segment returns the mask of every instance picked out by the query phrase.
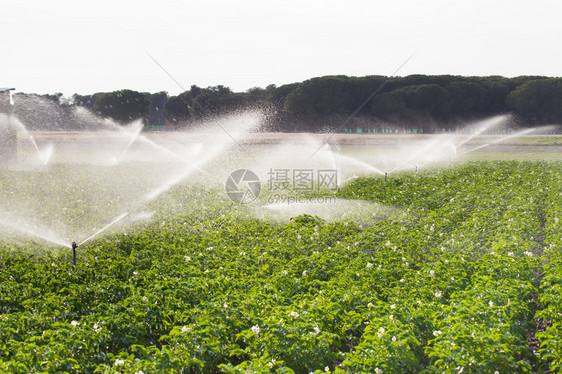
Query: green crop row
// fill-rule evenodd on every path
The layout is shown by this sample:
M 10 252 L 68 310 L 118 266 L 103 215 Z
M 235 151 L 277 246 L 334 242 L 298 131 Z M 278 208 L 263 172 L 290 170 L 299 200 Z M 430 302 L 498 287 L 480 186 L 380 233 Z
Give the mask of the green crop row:
M 536 319 L 539 330 L 536 334 L 540 342 L 540 347 L 539 351 L 542 361 L 548 363 L 544 368 L 557 372 L 562 371 L 562 222 L 560 222 L 562 218 L 562 173 L 553 170 L 551 188 L 544 190 L 548 197 L 544 203 L 545 213 L 542 222 L 544 229 L 544 252 L 542 257 L 543 269 L 539 275 L 541 279 L 539 296 L 540 308 L 536 314 Z
M 6 244 L 0 252 L 0 372 L 225 373 L 269 372 L 462 373 L 514 373 L 558 371 L 561 363 L 562 231 L 558 222 L 562 210 L 562 163 L 494 162 L 466 164 L 447 169 L 393 176 L 386 182 L 381 178 L 360 178 L 341 188 L 338 198 L 364 200 L 392 207 L 394 213 L 363 226 L 349 221 L 326 222 L 319 217 L 303 215 L 281 224 L 253 218 L 251 209 L 228 206 L 216 192 L 177 187 L 154 204 L 158 212 L 151 221 L 80 247 L 77 267 L 71 265 L 68 251 L 42 252 L 40 243 Z M 538 352 L 533 344 L 535 336 L 540 344 Z M 195 207 L 187 202 L 196 199 Z

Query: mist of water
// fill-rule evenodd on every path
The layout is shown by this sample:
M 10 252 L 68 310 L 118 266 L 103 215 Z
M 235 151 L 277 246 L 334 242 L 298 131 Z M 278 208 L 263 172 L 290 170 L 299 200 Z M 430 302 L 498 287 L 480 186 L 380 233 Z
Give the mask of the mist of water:
M 130 213 L 126 212 L 122 214 L 121 214 L 107 225 L 87 238 L 81 242 L 80 242 L 79 246 L 87 242 L 96 237 L 123 219 L 129 215 L 129 214 Z
M 370 225 L 380 220 L 399 216 L 400 210 L 383 204 L 358 200 L 338 199 L 327 199 L 323 200 L 303 202 L 267 204 L 263 206 L 260 213 L 263 218 L 286 222 L 292 217 L 305 214 L 313 216 L 317 216 L 329 222 L 344 220 L 353 221 L 359 224 Z
M 8 115 L 0 113 L 0 122 L 6 126 L 10 127 L 16 131 L 22 136 L 30 142 L 36 153 L 38 161 L 43 158 L 40 150 L 32 134 L 28 130 L 25 126 L 16 116 L 12 115 L 8 116 Z
M 49 144 L 45 146 L 42 152 L 40 152 L 41 156 L 41 159 L 44 165 L 48 165 L 51 160 L 55 150 L 55 148 L 54 144 Z
M 519 137 L 530 134 L 538 130 L 538 128 L 528 128 L 530 129 L 525 129 L 514 133 L 512 134 L 503 136 L 498 139 L 495 139 L 489 143 L 484 144 L 473 148 L 458 155 L 461 156 L 479 150 L 489 146 L 501 143 L 507 140 Z
M 50 229 L 36 225 L 30 224 L 29 222 L 25 222 L 20 218 L 15 217 L 8 212 L 0 211 L 0 227 L 9 232 L 13 232 L 39 239 L 61 246 L 71 248 L 70 243 L 54 233 Z
M 329 169 L 337 171 L 339 185 L 363 175 L 381 176 L 390 172 L 409 171 L 450 161 L 463 154 L 473 152 L 488 146 L 531 133 L 537 129 L 527 129 L 492 138 L 483 145 L 464 151 L 477 137 L 500 128 L 510 121 L 510 116 L 499 116 L 472 124 L 458 134 L 423 135 L 406 144 L 376 145 L 365 147 L 359 152 L 349 152 L 336 144 L 324 144 L 318 136 L 300 135 L 279 143 L 270 144 L 265 135 L 256 133 L 263 124 L 264 115 L 257 111 L 241 112 L 201 122 L 185 130 L 171 133 L 143 133 L 140 120 L 124 126 L 109 119 L 101 119 L 83 109 L 76 109 L 75 115 L 90 123 L 87 131 L 66 133 L 53 140 L 36 132 L 37 140 L 20 122 L 13 125 L 21 131 L 20 142 L 32 144 L 38 162 L 49 167 L 15 177 L 23 179 L 10 184 L 11 191 L 0 191 L 1 208 L 7 210 L 0 220 L 0 231 L 17 233 L 67 247 L 72 238 L 83 244 L 140 220 L 150 219 L 155 212 L 146 213 L 146 209 L 157 209 L 150 204 L 179 185 L 204 182 L 206 186 L 220 190 L 228 175 L 237 168 L 246 168 L 256 172 L 264 185 L 273 169 L 290 170 L 300 168 L 311 170 Z M 279 219 L 300 214 L 318 215 L 328 220 L 353 219 L 369 222 L 392 215 L 392 208 L 339 198 L 336 202 L 279 204 L 264 205 L 260 210 L 265 218 Z
M 489 130 L 498 128 L 505 125 L 512 120 L 512 115 L 506 114 L 508 115 L 500 115 L 485 119 L 469 125 L 470 126 L 465 127 L 470 130 L 470 134 L 467 138 L 463 139 L 460 143 L 456 144 L 456 147 L 459 147 L 468 142 L 474 138 L 484 133 Z
M 204 166 L 223 156 L 226 151 L 230 149 L 240 147 L 241 142 L 248 134 L 257 130 L 261 124 L 262 118 L 254 113 L 248 113 L 244 121 L 240 122 L 240 118 L 245 114 L 239 114 L 233 118 L 235 126 L 231 123 L 225 123 L 224 118 L 215 119 L 215 121 L 221 121 L 220 128 L 230 134 L 226 136 L 212 127 L 213 144 L 209 146 L 195 149 L 197 153 L 202 153 L 194 163 L 190 163 L 187 167 L 179 172 L 150 192 L 144 198 L 144 202 L 149 202 L 154 200 L 181 182 L 186 178 L 195 172 L 201 171 Z M 222 173 L 215 171 L 215 175 L 219 175 L 221 181 L 226 179 L 227 174 L 233 170 L 223 168 Z M 209 127 L 213 123 L 206 123 L 198 128 L 204 128 L 208 131 Z
M 132 124 L 131 125 L 132 129 L 131 134 L 132 132 L 131 138 L 127 145 L 121 154 L 117 159 L 117 163 L 121 162 L 123 158 L 131 147 L 135 141 L 139 136 L 142 130 L 143 126 L 141 121 L 137 121 Z

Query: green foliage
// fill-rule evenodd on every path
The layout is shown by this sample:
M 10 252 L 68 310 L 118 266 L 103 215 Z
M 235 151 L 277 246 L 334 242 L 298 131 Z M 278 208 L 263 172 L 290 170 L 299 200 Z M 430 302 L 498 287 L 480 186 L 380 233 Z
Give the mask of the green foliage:
M 543 79 L 527 81 L 508 94 L 507 101 L 510 106 L 516 113 L 525 118 L 540 123 L 554 123 L 559 122 L 562 117 L 562 79 L 549 78 L 551 79 Z
M 180 196 L 197 197 L 194 192 L 178 189 L 157 203 L 171 206 L 151 223 L 83 246 L 76 268 L 69 262 L 67 253 L 42 252 L 39 244 L 3 245 L 0 254 L 0 371 L 9 373 L 42 372 L 178 373 L 312 372 L 387 373 L 514 373 L 560 371 L 562 328 L 562 227 L 562 163 L 500 162 L 467 164 L 444 170 L 390 176 L 386 183 L 383 178 L 360 178 L 341 188 L 340 197 L 368 200 L 394 206 L 398 214 L 363 228 L 349 221 L 327 223 L 319 217 L 303 215 L 281 225 L 238 215 L 221 207 L 221 202 L 198 204 L 198 218 L 174 201 Z M 529 346 L 528 336 L 536 335 L 541 345 L 536 355 Z M 544 321 L 537 331 L 535 321 Z
M 104 117 L 109 117 L 119 122 L 124 123 L 130 122 L 136 119 L 140 118 L 146 121 L 149 113 L 150 102 L 148 94 L 125 89 L 125 90 L 116 91 L 102 94 L 96 98 L 93 108 L 93 111 Z
M 18 93 L 14 95 L 15 104 L 14 113 L 30 128 L 60 129 L 87 128 L 87 123 L 73 112 L 73 107 L 83 107 L 123 123 L 142 117 L 147 124 L 160 128 L 165 125 L 178 127 L 191 126 L 193 122 L 213 116 L 227 114 L 235 110 L 262 108 L 270 114 L 268 130 L 290 132 L 316 132 L 329 130 L 339 132 L 360 128 L 364 131 L 388 128 L 421 129 L 426 133 L 444 130 L 453 130 L 466 122 L 511 112 L 526 126 L 537 126 L 562 122 L 562 84 L 560 79 L 536 76 L 524 76 L 509 78 L 499 76 L 471 77 L 444 75 L 413 75 L 402 77 L 369 76 L 361 77 L 335 76 L 331 75 L 279 86 L 269 85 L 265 88 L 253 87 L 244 92 L 234 92 L 228 87 L 220 85 L 203 88 L 193 85 L 186 91 L 170 97 L 164 92 L 150 94 L 126 90 L 88 95 L 75 94 L 70 98 L 65 98 L 60 94 L 35 95 Z
M 165 118 L 163 113 L 164 111 L 165 105 L 168 99 L 168 94 L 165 92 L 159 92 L 150 95 L 150 103 L 148 124 L 152 126 L 165 126 Z
M 430 122 L 433 120 L 442 121 L 446 119 L 449 114 L 451 103 L 450 94 L 442 87 L 436 84 L 424 84 L 420 85 L 403 87 L 381 95 L 374 98 L 372 106 L 373 113 L 381 119 L 404 125 L 416 125 Z M 432 132 L 433 128 L 426 128 L 423 132 Z
M 353 114 L 359 118 L 358 127 L 379 128 L 389 124 L 403 128 L 415 126 L 423 128 L 424 132 L 434 132 L 437 128 L 454 129 L 458 123 L 513 111 L 523 120 L 532 124 L 556 123 L 562 121 L 558 80 L 553 78 L 535 77 L 525 77 L 507 78 L 494 76 L 488 77 L 468 77 L 441 75 L 436 76 L 412 75 L 405 77 L 383 77 L 377 76 L 357 78 L 342 76 L 330 76 L 315 78 L 303 82 L 278 87 L 270 96 L 272 103 L 282 115 L 283 126 L 298 131 L 319 131 L 328 123 L 333 122 L 337 131 L 342 131 L 340 127 L 344 122 L 350 127 L 354 127 L 354 118 L 347 118 Z M 365 100 L 376 92 L 364 110 L 355 113 Z M 298 122 L 297 128 L 292 128 L 295 122 Z
M 86 95 L 74 94 L 72 97 L 75 105 L 78 106 L 84 107 L 89 109 L 93 109 L 96 99 L 104 93 L 96 93 L 91 95 Z
M 248 97 L 252 97 L 257 100 L 261 100 L 266 94 L 257 94 L 255 89 L 247 94 L 241 94 L 232 92 L 229 88 L 221 85 L 205 88 L 201 88 L 194 85 L 189 90 L 184 92 L 177 96 L 170 97 L 165 104 L 164 115 L 169 121 L 183 125 L 189 121 L 207 117 L 209 116 L 227 113 L 237 109 L 240 109 L 248 105 Z

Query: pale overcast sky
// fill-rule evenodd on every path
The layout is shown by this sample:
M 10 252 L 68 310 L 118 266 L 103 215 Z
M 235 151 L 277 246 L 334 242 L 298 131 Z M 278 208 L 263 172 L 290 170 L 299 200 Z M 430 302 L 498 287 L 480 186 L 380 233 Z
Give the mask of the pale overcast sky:
M 343 1 L 275 0 L 136 1 L 102 0 L 90 1 L 0 0 L 3 36 L 0 75 L 0 87 L 11 86 L 22 92 L 82 94 L 127 88 L 147 92 L 167 91 L 174 95 L 182 91 L 147 54 L 152 55 L 185 88 L 193 84 L 204 86 L 223 84 L 239 92 L 255 86 L 279 85 L 331 74 L 355 76 L 374 75 L 389 75 L 415 51 L 415 55 L 397 75 L 422 74 L 490 75 L 516 76 L 521 75 L 562 76 L 562 0 L 513 1 L 390 0 L 384 1 L 347 0 Z

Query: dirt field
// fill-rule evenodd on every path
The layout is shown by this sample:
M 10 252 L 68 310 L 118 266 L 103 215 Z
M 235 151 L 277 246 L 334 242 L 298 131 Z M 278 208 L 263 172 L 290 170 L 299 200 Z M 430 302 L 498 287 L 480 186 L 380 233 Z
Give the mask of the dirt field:
M 466 134 L 457 135 L 452 134 L 339 134 L 287 133 L 249 133 L 235 140 L 244 144 L 273 144 L 286 143 L 301 144 L 305 138 L 315 138 L 329 144 L 348 145 L 406 145 L 413 142 L 422 142 L 431 139 L 440 139 L 447 140 L 457 144 L 462 142 L 470 136 Z M 71 144 L 107 143 L 122 142 L 125 135 L 110 131 L 84 132 L 79 131 L 71 132 L 62 131 L 40 132 L 29 132 L 38 144 L 44 143 Z M 525 151 L 535 152 L 545 149 L 562 151 L 562 135 L 526 135 L 521 137 L 515 137 L 503 140 L 497 144 L 499 150 L 518 152 Z M 150 132 L 142 132 L 144 136 L 155 141 L 165 142 L 169 141 L 202 142 L 212 142 L 215 137 L 228 135 L 224 133 Z M 497 142 L 506 136 L 499 135 L 477 136 L 464 143 L 477 146 Z M 18 133 L 18 143 L 27 143 L 28 136 L 22 133 Z M 537 146 L 538 148 L 527 148 L 527 146 Z M 555 148 L 542 148 L 546 146 Z
M 269 145 L 288 144 L 304 144 L 312 140 L 319 144 L 326 143 L 337 146 L 338 150 L 347 154 L 359 155 L 367 153 L 391 154 L 396 151 L 408 153 L 408 149 L 427 145 L 430 149 L 433 143 L 438 146 L 447 143 L 455 145 L 462 144 L 456 147 L 457 160 L 522 159 L 562 160 L 562 135 L 542 135 L 507 138 L 499 135 L 491 136 L 480 136 L 469 139 L 469 135 L 445 134 L 324 134 L 298 133 L 251 133 L 240 136 L 223 132 L 211 133 L 163 132 L 144 132 L 140 134 L 144 139 L 132 139 L 130 134 L 111 131 L 85 132 L 60 132 L 44 132 L 18 133 L 18 160 L 24 160 L 33 155 L 36 151 L 29 135 L 31 135 L 40 149 L 52 146 L 55 150 L 54 161 L 72 158 L 85 159 L 110 153 L 118 155 L 130 141 L 134 141 L 130 151 L 143 154 L 140 144 L 149 141 L 169 149 L 188 146 L 199 143 L 209 145 L 217 142 L 263 148 Z
M 331 144 L 350 145 L 383 144 L 398 144 L 426 140 L 432 138 L 454 139 L 461 141 L 469 137 L 469 134 L 345 134 L 341 133 L 329 134 L 299 133 L 283 133 L 269 132 L 267 133 L 249 133 L 244 135 L 243 142 L 250 144 L 265 144 L 285 142 L 293 142 L 298 143 L 305 137 L 311 137 L 324 140 Z M 118 139 L 124 136 L 113 131 L 34 131 L 29 133 L 39 142 L 75 142 L 79 140 L 87 142 L 96 139 Z M 518 145 L 527 144 L 562 145 L 562 135 L 525 135 L 520 137 L 515 137 L 502 141 L 502 144 L 514 144 Z M 179 138 L 192 139 L 196 141 L 207 141 L 218 134 L 216 133 L 200 133 L 172 132 L 143 132 L 142 134 L 152 139 L 175 140 Z M 500 135 L 481 135 L 471 139 L 468 143 L 475 144 L 493 142 L 506 136 Z M 19 132 L 18 139 L 22 140 L 27 138 L 26 134 Z M 225 135 L 219 131 L 218 135 Z

